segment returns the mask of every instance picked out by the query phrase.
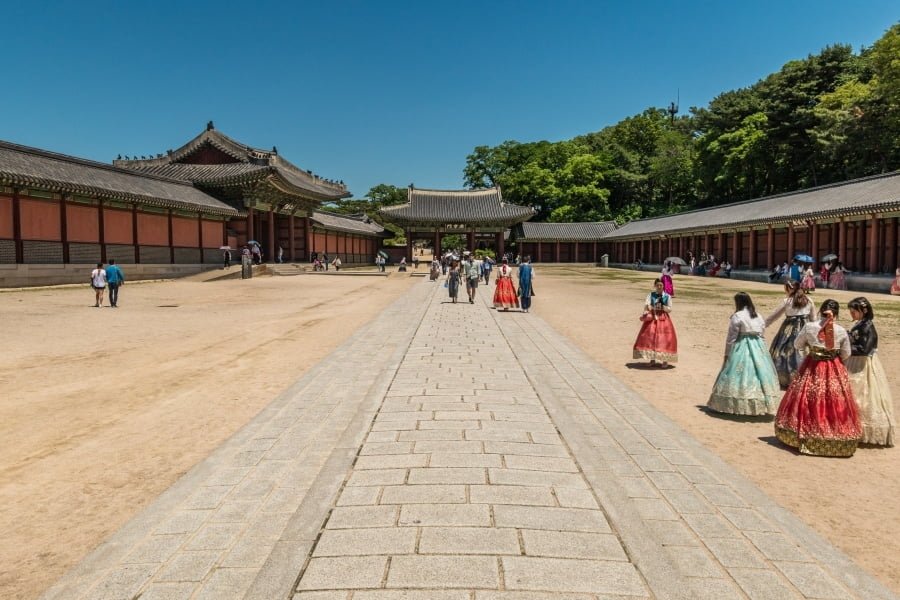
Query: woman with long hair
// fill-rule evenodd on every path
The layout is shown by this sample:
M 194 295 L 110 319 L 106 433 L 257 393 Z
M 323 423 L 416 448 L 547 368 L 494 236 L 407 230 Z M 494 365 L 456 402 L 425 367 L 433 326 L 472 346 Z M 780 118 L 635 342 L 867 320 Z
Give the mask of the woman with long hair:
M 816 287 L 815 283 L 815 279 L 814 272 L 811 265 L 807 265 L 802 273 L 801 288 L 808 292 L 814 292 Z
M 781 389 L 787 389 L 792 377 L 797 371 L 803 358 L 803 351 L 797 349 L 794 343 L 806 323 L 816 318 L 815 307 L 797 280 L 789 280 L 784 285 L 786 296 L 777 310 L 765 319 L 765 326 L 769 326 L 784 314 L 784 319 L 770 346 L 770 352 L 778 377 Z
M 778 439 L 787 445 L 798 449 L 801 454 L 841 457 L 852 456 L 862 436 L 860 416 L 844 363 L 851 355 L 850 339 L 845 329 L 834 322 L 839 315 L 839 303 L 829 298 L 820 307 L 821 319 L 806 324 L 795 342 L 798 349 L 808 349 L 808 353 L 780 404 L 775 421 L 775 432 Z
M 897 268 L 895 272 L 895 278 L 893 281 L 889 292 L 893 295 L 900 295 L 900 268 Z
M 895 424 L 893 413 L 893 399 L 884 369 L 877 355 L 878 335 L 874 323 L 874 309 L 866 297 L 857 297 L 849 302 L 848 307 L 852 317 L 856 323 L 849 333 L 851 348 L 851 355 L 846 364 L 855 399 L 859 408 L 863 434 L 861 443 L 885 446 L 893 446 Z
M 707 407 L 716 412 L 741 415 L 772 415 L 776 413 L 780 398 L 778 377 L 763 338 L 765 326 L 765 320 L 758 315 L 750 295 L 740 291 L 734 297 L 735 311 L 730 320 L 726 341 L 723 365 L 714 384 Z
M 672 309 L 672 299 L 664 290 L 661 279 L 655 279 L 654 284 L 654 289 L 646 298 L 643 313 L 641 317 L 642 325 L 638 336 L 633 348 L 633 359 L 649 359 L 651 365 L 661 364 L 663 368 L 668 367 L 668 363 L 677 362 L 677 338 L 674 326 L 669 315 Z
M 846 270 L 841 261 L 837 261 L 831 266 L 830 285 L 832 289 L 841 290 L 847 290 L 846 281 Z
M 457 303 L 461 279 L 462 275 L 460 269 L 459 262 L 454 260 L 451 263 L 447 274 L 446 285 L 448 289 L 449 296 L 453 303 Z
M 495 280 L 495 291 L 493 299 L 493 304 L 495 308 L 502 308 L 505 312 L 512 308 L 517 308 L 519 304 L 518 298 L 515 287 L 512 281 L 512 269 L 508 263 L 508 258 L 504 257 L 501 265 L 497 271 L 497 276 Z

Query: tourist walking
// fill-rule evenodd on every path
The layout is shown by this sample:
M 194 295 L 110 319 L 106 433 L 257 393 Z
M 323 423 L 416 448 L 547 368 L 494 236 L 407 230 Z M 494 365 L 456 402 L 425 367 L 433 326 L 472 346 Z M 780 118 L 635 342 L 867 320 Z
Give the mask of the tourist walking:
M 106 272 L 103 267 L 103 263 L 97 263 L 95 269 L 91 271 L 90 281 L 92 289 L 95 291 L 95 307 L 102 307 L 104 297 L 105 289 L 107 285 Z
M 257 244 L 253 244 L 251 248 L 252 258 L 253 256 L 253 262 L 259 266 L 262 262 L 262 252 L 260 246 Z
M 806 324 L 795 342 L 799 349 L 808 349 L 808 353 L 780 404 L 775 421 L 776 437 L 785 444 L 798 449 L 801 454 L 841 457 L 852 456 L 862 436 L 862 431 L 859 413 L 844 363 L 851 355 L 850 339 L 845 329 L 834 322 L 839 313 L 839 305 L 834 299 L 827 299 L 820 306 L 820 319 Z
M 230 268 L 232 257 L 230 248 L 223 249 L 223 264 L 225 265 L 222 267 L 226 269 Z
M 763 339 L 765 327 L 765 320 L 758 315 L 750 295 L 740 291 L 734 297 L 735 311 L 730 319 L 726 340 L 723 363 L 706 406 L 715 412 L 740 415 L 775 415 L 781 395 L 776 371 Z
M 846 270 L 841 261 L 834 262 L 831 272 L 830 283 L 832 289 L 841 290 L 847 290 L 846 279 Z
M 661 280 L 663 284 L 664 291 L 672 297 L 675 295 L 674 291 L 673 278 L 674 270 L 671 261 L 666 261 L 661 272 Z
M 399 265 L 398 272 L 406 272 L 407 270 L 407 263 L 406 258 L 407 257 L 403 256 L 400 261 Z
M 459 264 L 457 261 L 453 261 L 449 267 L 446 282 L 446 286 L 448 289 L 449 296 L 453 303 L 457 303 L 461 277 L 462 277 Z
M 512 269 L 508 263 L 508 258 L 504 257 L 501 265 L 498 269 L 498 273 L 495 282 L 495 292 L 493 298 L 493 304 L 495 308 L 502 308 L 505 312 L 512 308 L 518 308 L 519 304 L 517 294 L 512 279 Z
M 472 254 L 468 254 L 464 263 L 464 271 L 466 282 L 466 288 L 469 301 L 470 304 L 474 304 L 477 289 L 481 274 L 479 266 L 474 261 Z
M 495 261 L 489 256 L 485 256 L 481 266 L 482 275 L 484 280 L 485 286 L 489 284 L 491 274 Z
M 895 278 L 891 285 L 890 292 L 893 295 L 900 295 L 900 268 L 897 268 L 895 272 Z
M 670 315 L 672 308 L 672 298 L 664 291 L 661 279 L 654 280 L 654 289 L 646 298 L 643 313 L 641 317 L 642 325 L 633 348 L 633 359 L 649 359 L 651 365 L 661 364 L 665 369 L 669 363 L 677 362 L 677 337 Z
M 414 268 L 414 271 L 417 271 L 419 264 L 419 259 L 418 255 L 414 253 L 412 260 Z
M 335 271 L 340 271 L 342 265 L 342 261 L 339 256 L 337 254 L 331 264 L 335 267 Z
M 519 286 L 518 291 L 523 312 L 528 313 L 531 305 L 531 300 L 534 295 L 533 285 L 534 275 L 533 267 L 530 262 L 532 258 L 527 254 L 518 268 L 518 278 Z
M 109 291 L 109 302 L 111 307 L 117 307 L 119 287 L 125 284 L 125 276 L 121 269 L 116 263 L 115 259 L 109 259 L 109 266 L 105 269 L 106 273 L 106 278 Z
M 849 333 L 851 349 L 851 355 L 846 364 L 855 400 L 859 409 L 862 431 L 861 443 L 893 447 L 895 423 L 893 413 L 893 400 L 885 372 L 877 354 L 878 336 L 874 323 L 874 309 L 866 297 L 859 297 L 850 301 L 848 305 L 851 316 L 856 323 Z
M 437 258 L 433 258 L 431 262 L 430 269 L 430 281 L 436 281 L 441 274 L 441 266 L 440 262 Z
M 811 265 L 807 265 L 806 269 L 803 271 L 801 283 L 801 288 L 808 292 L 815 292 L 815 279 L 814 272 Z
M 279 245 L 278 248 L 276 256 L 276 263 L 281 264 L 283 263 L 283 258 L 284 252 L 283 247 Z
M 803 351 L 795 346 L 795 341 L 807 322 L 815 320 L 816 316 L 815 307 L 797 281 L 789 280 L 784 286 L 786 296 L 781 303 L 778 309 L 771 314 L 765 321 L 767 328 L 784 314 L 784 319 L 770 346 L 770 354 L 774 363 L 779 380 L 779 384 L 783 390 L 787 388 L 792 378 L 797 371 L 803 359 Z

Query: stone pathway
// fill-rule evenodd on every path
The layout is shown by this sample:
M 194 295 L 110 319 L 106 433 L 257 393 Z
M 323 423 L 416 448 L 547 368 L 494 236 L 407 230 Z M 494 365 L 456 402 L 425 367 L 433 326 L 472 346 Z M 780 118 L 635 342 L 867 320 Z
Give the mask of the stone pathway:
M 484 286 L 476 305 L 447 303 L 444 287 L 423 281 L 314 369 L 46 593 L 44 598 L 370 600 L 503 600 L 645 598 L 895 598 L 883 586 L 672 423 L 533 314 L 489 310 Z

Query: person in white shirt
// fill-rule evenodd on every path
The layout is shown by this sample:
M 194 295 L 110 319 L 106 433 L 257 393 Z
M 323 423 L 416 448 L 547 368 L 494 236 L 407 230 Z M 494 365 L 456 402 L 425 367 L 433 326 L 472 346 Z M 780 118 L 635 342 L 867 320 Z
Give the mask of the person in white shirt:
M 863 434 L 860 416 L 844 363 L 852 354 L 851 342 L 846 330 L 835 322 L 839 313 L 839 305 L 834 299 L 827 299 L 820 306 L 821 319 L 806 324 L 795 341 L 796 348 L 809 351 L 780 404 L 775 421 L 775 436 L 784 444 L 798 449 L 801 454 L 841 457 L 852 456 Z
M 770 352 L 778 374 L 780 386 L 783 390 L 787 388 L 792 378 L 799 368 L 803 358 L 803 351 L 798 350 L 793 343 L 806 323 L 816 319 L 815 307 L 808 297 L 806 291 L 801 289 L 799 281 L 788 280 L 784 285 L 786 296 L 777 309 L 764 321 L 767 327 L 784 314 L 784 319 L 770 346 Z
M 710 410 L 720 413 L 757 416 L 775 414 L 780 400 L 778 377 L 763 338 L 765 327 L 765 320 L 758 315 L 750 295 L 740 291 L 734 296 L 735 310 L 730 319 L 725 348 L 723 365 L 714 384 L 707 406 Z
M 96 268 L 91 272 L 90 283 L 95 292 L 95 307 L 102 307 L 105 291 L 107 284 L 107 275 L 102 263 L 97 263 Z

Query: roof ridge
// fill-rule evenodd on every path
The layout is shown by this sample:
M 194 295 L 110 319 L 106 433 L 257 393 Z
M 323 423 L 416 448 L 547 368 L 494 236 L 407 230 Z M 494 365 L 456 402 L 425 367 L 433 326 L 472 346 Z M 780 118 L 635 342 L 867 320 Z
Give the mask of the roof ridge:
M 690 210 L 639 219 L 628 222 L 647 221 L 651 221 L 671 217 L 677 215 L 683 215 L 696 214 L 731 207 L 751 204 L 768 200 L 788 197 L 801 194 L 870 181 L 900 176 L 900 170 L 896 170 L 891 172 L 878 174 L 807 188 L 760 197 L 707 207 L 698 208 Z
M 6 148 L 15 151 L 34 155 L 54 160 L 82 165 L 94 168 L 98 168 L 120 174 L 151 179 L 178 184 L 193 188 L 194 186 L 187 181 L 144 172 L 138 169 L 132 169 L 120 167 L 101 162 L 65 154 L 0 140 L 0 148 Z

